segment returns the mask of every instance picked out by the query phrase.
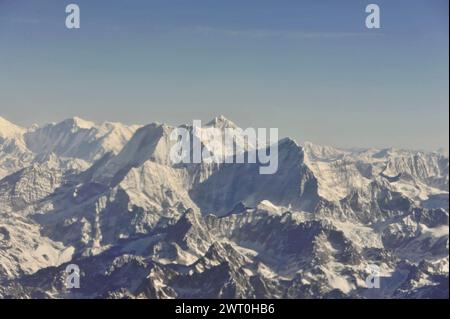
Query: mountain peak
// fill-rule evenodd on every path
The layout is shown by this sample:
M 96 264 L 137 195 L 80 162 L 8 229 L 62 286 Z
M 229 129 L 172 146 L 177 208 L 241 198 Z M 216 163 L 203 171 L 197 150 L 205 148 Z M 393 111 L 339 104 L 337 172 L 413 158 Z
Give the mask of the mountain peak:
M 237 125 L 233 122 L 222 115 L 219 115 L 206 124 L 206 126 L 210 126 L 223 129 L 226 128 L 237 128 Z
M 95 123 L 90 121 L 85 120 L 79 117 L 75 116 L 75 117 L 70 118 L 63 121 L 62 123 L 66 123 L 70 125 L 75 126 L 79 128 L 86 129 L 90 129 L 95 126 Z
M 294 147 L 300 149 L 301 149 L 301 147 L 294 139 L 289 137 L 284 137 L 286 138 L 283 138 L 278 141 L 278 145 L 281 147 Z

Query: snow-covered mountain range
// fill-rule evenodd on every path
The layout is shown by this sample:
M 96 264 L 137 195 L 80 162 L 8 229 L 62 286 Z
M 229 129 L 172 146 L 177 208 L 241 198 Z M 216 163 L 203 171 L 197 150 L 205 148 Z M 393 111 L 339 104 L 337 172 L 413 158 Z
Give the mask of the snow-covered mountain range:
M 449 250 L 449 158 L 442 152 L 425 152 L 391 149 L 370 149 L 346 150 L 306 143 L 300 145 L 288 137 L 278 142 L 278 171 L 271 175 L 259 175 L 258 164 L 172 164 L 169 158 L 172 142 L 169 136 L 174 127 L 157 123 L 141 126 L 107 122 L 99 124 L 75 118 L 39 127 L 22 128 L 0 117 L 0 298 L 432 298 L 448 298 Z M 80 289 L 68 289 L 65 284 L 67 264 L 77 264 L 81 271 Z M 369 289 L 366 283 L 370 267 L 376 265 L 380 270 L 380 287 Z M 207 124 L 221 129 L 237 126 L 222 115 Z M 201 140 L 204 147 L 213 149 L 210 140 Z

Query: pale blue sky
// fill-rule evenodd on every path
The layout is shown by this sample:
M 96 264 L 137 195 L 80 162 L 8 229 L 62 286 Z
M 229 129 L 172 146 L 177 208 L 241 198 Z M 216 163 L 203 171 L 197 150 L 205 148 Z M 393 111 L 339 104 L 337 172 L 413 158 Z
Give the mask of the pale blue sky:
M 175 124 L 199 118 L 205 120 L 222 113 L 244 127 L 280 127 L 280 136 L 290 136 L 301 142 L 307 140 L 318 143 L 348 147 L 356 146 L 399 147 L 429 150 L 448 146 L 449 120 L 448 35 L 448 0 L 349 1 L 227 0 L 212 1 L 160 0 L 101 1 L 72 0 L 81 7 L 81 30 L 65 29 L 65 7 L 70 1 L 52 0 L 0 0 L 0 115 L 22 125 L 55 121 L 76 115 L 97 121 L 110 120 L 131 123 L 166 122 Z M 365 29 L 365 6 L 372 2 L 379 4 L 381 11 L 381 30 Z

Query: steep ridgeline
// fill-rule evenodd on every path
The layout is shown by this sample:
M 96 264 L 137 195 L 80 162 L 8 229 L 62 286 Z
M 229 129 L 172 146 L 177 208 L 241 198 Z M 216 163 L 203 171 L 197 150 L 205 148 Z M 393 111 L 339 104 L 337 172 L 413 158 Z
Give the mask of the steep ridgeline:
M 448 298 L 448 157 L 439 152 L 429 153 L 389 149 L 343 150 L 306 143 L 302 147 L 289 138 L 278 141 L 278 171 L 271 175 L 259 175 L 259 164 L 172 164 L 169 154 L 174 142 L 169 137 L 174 127 L 155 123 L 138 128 L 108 123 L 99 125 L 76 118 L 39 128 L 21 129 L 4 120 L 0 126 L 0 146 L 0 159 L 10 157 L 2 163 L 5 176 L 0 182 L 0 297 L 47 298 L 360 298 Z M 64 284 L 65 269 L 68 263 L 76 263 L 82 272 L 80 289 L 67 289 Z M 380 289 L 367 289 L 368 268 L 374 265 L 380 268 L 381 284 Z M 222 116 L 208 123 L 206 127 L 224 128 L 237 126 Z M 210 138 L 198 135 L 202 146 L 214 153 L 218 148 Z M 255 145 L 245 145 L 242 135 L 237 141 L 243 149 L 252 150 Z M 30 158 L 13 163 L 20 151 Z M 200 132 L 185 124 L 192 137 Z
M 26 130 L 0 117 L 0 179 L 26 166 L 31 162 L 33 155 L 27 148 L 23 136 Z
M 89 164 L 97 160 L 109 152 L 117 154 L 131 137 L 138 127 L 137 125 L 129 126 L 118 123 L 105 122 L 99 125 L 76 117 L 62 121 L 63 122 L 49 124 L 42 127 L 35 125 L 26 129 L 17 126 L 0 117 L 0 178 L 15 172 L 31 164 L 37 155 L 44 156 L 48 154 L 53 153 L 59 157 L 83 160 Z

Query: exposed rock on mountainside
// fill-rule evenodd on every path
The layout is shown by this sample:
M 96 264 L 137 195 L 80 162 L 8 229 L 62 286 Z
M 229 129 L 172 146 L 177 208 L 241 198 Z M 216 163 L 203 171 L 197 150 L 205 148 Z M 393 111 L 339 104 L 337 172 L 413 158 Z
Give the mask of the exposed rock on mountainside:
M 0 118 L 0 297 L 7 298 L 383 298 L 448 298 L 449 200 L 448 157 L 441 152 L 430 153 L 390 149 L 344 150 L 307 143 L 302 146 L 288 138 L 278 141 L 278 170 L 274 175 L 260 175 L 258 163 L 171 163 L 170 151 L 175 142 L 170 139 L 172 126 L 154 123 L 141 127 L 111 123 L 97 124 L 76 118 L 38 128 L 24 129 Z M 209 127 L 236 128 L 236 124 L 220 116 L 198 131 L 187 125 L 183 126 L 212 153 L 220 151 L 216 142 L 201 133 Z M 65 285 L 67 264 L 77 264 L 82 272 L 80 289 L 68 289 Z M 380 271 L 380 289 L 368 289 L 366 280 L 375 265 Z M 239 136 L 236 140 L 243 151 L 252 151 L 258 145 L 245 145 L 245 136 Z

